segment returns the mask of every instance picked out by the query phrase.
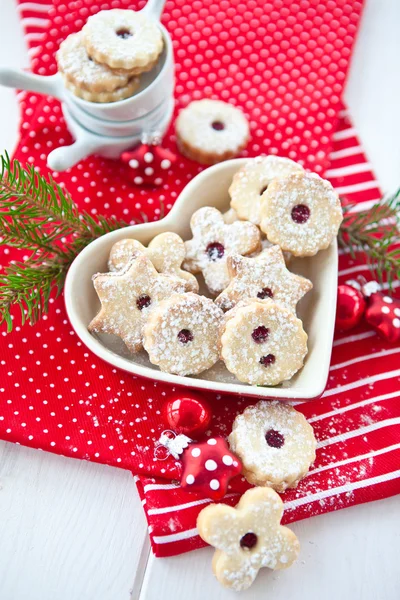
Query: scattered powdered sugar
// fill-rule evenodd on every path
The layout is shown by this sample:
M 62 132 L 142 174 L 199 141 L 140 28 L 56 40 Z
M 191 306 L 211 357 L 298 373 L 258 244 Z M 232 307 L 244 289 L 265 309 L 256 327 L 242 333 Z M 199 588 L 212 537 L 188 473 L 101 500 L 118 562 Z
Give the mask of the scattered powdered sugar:
M 313 256 L 320 250 L 328 247 L 338 232 L 343 216 L 339 198 L 331 184 L 314 173 L 295 173 L 283 179 L 276 179 L 272 182 L 263 196 L 261 210 L 261 228 L 271 242 L 292 253 L 296 256 Z M 309 217 L 305 222 L 297 223 L 292 218 L 293 207 L 304 206 L 309 209 Z
M 260 233 L 257 227 L 249 222 L 236 221 L 231 224 L 226 224 L 220 211 L 212 207 L 203 207 L 194 213 L 191 220 L 191 227 L 193 235 L 193 239 L 185 242 L 186 252 L 185 268 L 193 273 L 202 272 L 207 285 L 211 293 L 217 294 L 227 287 L 230 279 L 227 268 L 227 257 L 236 254 L 245 255 L 256 251 L 260 246 Z M 217 252 L 210 255 L 207 250 L 212 244 L 219 244 L 222 248 L 219 256 Z
M 219 156 L 223 155 L 227 152 L 236 153 L 244 144 L 249 136 L 249 125 L 241 110 L 227 103 L 216 100 L 206 99 L 192 102 L 180 112 L 176 121 L 176 129 L 178 137 L 191 148 Z M 219 128 L 214 128 L 217 123 Z
M 159 366 L 161 370 L 181 375 L 196 374 L 212 367 L 219 360 L 218 345 L 218 337 L 220 324 L 223 314 L 221 310 L 208 298 L 191 293 L 174 295 L 160 305 L 152 312 L 144 329 L 144 346 L 149 355 L 150 361 Z
M 285 177 L 294 172 L 299 171 L 303 172 L 303 168 L 297 163 L 287 158 L 270 155 L 268 156 L 260 156 L 250 160 L 234 175 L 232 183 L 229 189 L 229 193 L 231 198 L 231 206 L 237 213 L 240 219 L 248 220 L 256 224 L 260 224 L 261 197 L 273 179 L 280 177 Z
M 253 299 L 239 302 L 236 307 L 227 313 L 222 327 L 221 344 L 221 354 L 228 370 L 235 374 L 239 380 L 255 385 L 275 385 L 291 377 L 302 367 L 304 358 L 307 352 L 307 336 L 302 327 L 302 322 L 283 306 L 275 303 L 270 300 L 257 300 Z M 266 328 L 268 332 L 267 340 L 257 344 L 251 334 L 260 327 Z M 273 362 L 265 366 L 259 361 L 264 357 L 273 356 Z
M 271 246 L 254 257 L 244 257 L 237 255 L 229 257 L 227 262 L 229 274 L 231 278 L 229 286 L 217 297 L 216 302 L 224 311 L 232 308 L 241 300 L 249 298 L 258 298 L 263 299 L 268 296 L 276 302 L 281 303 L 294 313 L 298 302 L 312 287 L 312 283 L 308 279 L 292 273 L 287 269 L 281 249 L 277 246 Z
M 256 405 L 246 408 L 244 412 L 236 417 L 229 439 L 231 449 L 241 458 L 244 468 L 244 473 L 248 481 L 256 485 L 268 485 L 279 491 L 283 491 L 289 487 L 295 487 L 300 479 L 304 477 L 315 458 L 316 440 L 312 428 L 302 414 L 289 405 L 278 402 L 269 402 L 261 401 Z M 283 436 L 284 442 L 280 447 L 272 447 L 266 440 L 266 434 L 271 431 L 276 432 Z

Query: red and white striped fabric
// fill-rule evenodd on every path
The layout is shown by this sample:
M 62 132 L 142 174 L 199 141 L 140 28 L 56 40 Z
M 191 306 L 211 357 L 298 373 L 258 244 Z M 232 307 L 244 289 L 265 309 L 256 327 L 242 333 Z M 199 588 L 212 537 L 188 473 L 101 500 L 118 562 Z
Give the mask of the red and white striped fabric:
M 334 342 L 328 388 L 321 399 L 296 406 L 308 419 L 313 426 L 318 442 L 317 459 L 311 470 L 295 491 L 288 491 L 282 495 L 285 507 L 284 522 L 288 523 L 334 510 L 400 493 L 400 347 L 390 347 L 363 323 L 350 334 L 337 335 Z M 181 489 L 178 484 L 138 476 L 136 480 L 148 522 L 153 551 L 156 556 L 167 556 L 191 550 L 205 545 L 196 532 L 196 516 L 210 501 Z M 364 153 L 356 132 L 344 108 L 340 111 L 340 120 L 335 134 L 330 167 L 325 174 L 343 197 L 355 206 L 355 210 L 366 210 L 381 197 L 379 187 Z M 369 271 L 365 262 L 353 260 L 348 254 L 342 253 L 340 257 L 339 283 L 360 274 L 369 277 Z M 230 491 L 223 501 L 233 505 L 237 503 L 241 493 L 248 487 L 240 477 L 232 482 Z

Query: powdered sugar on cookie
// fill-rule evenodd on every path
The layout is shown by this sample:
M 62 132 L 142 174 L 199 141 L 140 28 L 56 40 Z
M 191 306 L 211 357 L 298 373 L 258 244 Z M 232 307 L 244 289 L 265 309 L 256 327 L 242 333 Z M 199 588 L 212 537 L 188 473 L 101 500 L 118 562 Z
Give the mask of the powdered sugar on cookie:
M 267 236 L 268 240 L 297 256 L 313 256 L 320 250 L 328 247 L 338 232 L 343 216 L 339 198 L 329 181 L 320 178 L 317 174 L 295 173 L 283 179 L 277 179 L 271 182 L 262 198 L 261 213 L 261 228 Z
M 262 401 L 255 405 L 246 408 L 244 412 L 236 417 L 229 440 L 232 450 L 241 458 L 243 465 L 243 472 L 247 480 L 254 485 L 269 486 L 281 492 L 288 488 L 296 487 L 299 481 L 305 476 L 315 459 L 316 442 L 313 430 L 302 414 L 289 405 L 280 402 Z
M 191 293 L 179 295 L 174 295 L 157 307 L 150 316 L 144 329 L 144 346 L 149 355 L 150 361 L 159 366 L 161 370 L 182 375 L 197 374 L 213 366 L 219 360 L 218 345 L 219 329 L 223 313 L 210 299 Z

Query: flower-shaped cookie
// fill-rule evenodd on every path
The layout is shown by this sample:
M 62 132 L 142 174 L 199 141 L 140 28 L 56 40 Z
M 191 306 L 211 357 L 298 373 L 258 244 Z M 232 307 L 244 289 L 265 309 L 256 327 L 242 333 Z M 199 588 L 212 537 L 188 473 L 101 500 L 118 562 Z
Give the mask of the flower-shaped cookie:
M 269 488 L 252 488 L 244 494 L 235 508 L 222 504 L 211 504 L 201 511 L 197 520 L 197 528 L 202 539 L 216 548 L 212 564 L 213 571 L 218 581 L 223 585 L 236 591 L 246 590 L 254 581 L 260 568 L 267 567 L 275 570 L 287 568 L 296 560 L 300 547 L 297 537 L 289 528 L 280 525 L 283 512 L 283 504 L 278 494 Z
M 221 356 L 225 363 L 226 368 L 241 381 L 253 385 L 260 385 L 273 386 L 291 378 L 303 365 L 303 360 L 307 353 L 307 337 L 300 319 L 284 306 L 270 299 L 260 300 L 256 298 L 241 301 L 231 310 L 226 313 L 221 326 L 220 348 Z
M 328 248 L 338 231 L 343 218 L 340 200 L 331 183 L 314 173 L 300 173 L 292 174 L 282 179 L 274 179 L 268 187 L 261 200 L 261 229 L 266 235 L 269 241 L 280 246 L 284 250 L 290 252 L 295 256 L 313 256 L 320 250 Z
M 193 273 L 202 272 L 207 286 L 211 293 L 218 294 L 226 288 L 230 279 L 227 267 L 227 257 L 238 254 L 243 255 L 250 254 L 260 248 L 260 232 L 254 224 L 248 222 L 236 221 L 231 224 L 225 224 L 223 215 L 214 207 L 203 207 L 194 213 L 190 222 L 193 238 L 185 243 L 186 249 L 186 259 L 183 267 Z
M 255 257 L 232 256 L 228 258 L 227 263 L 228 271 L 231 278 L 229 286 L 217 297 L 216 302 L 224 311 L 232 308 L 241 300 L 252 298 L 266 299 L 271 298 L 295 312 L 297 302 L 312 288 L 312 283 L 308 279 L 294 274 L 287 269 L 282 251 L 278 246 L 273 246 L 264 250 Z
M 243 472 L 247 480 L 254 485 L 269 486 L 282 493 L 286 488 L 294 488 L 306 474 L 315 459 L 316 441 L 313 429 L 302 414 L 291 406 L 281 402 L 262 401 L 254 406 L 250 406 L 241 414 L 236 417 L 229 439 L 229 443 L 232 449 L 241 459 L 243 463 Z
M 129 261 L 141 254 L 147 255 L 159 273 L 172 275 L 186 281 L 186 291 L 198 292 L 199 287 L 196 277 L 190 273 L 180 268 L 185 258 L 185 248 L 183 240 L 176 233 L 170 232 L 166 232 L 156 236 L 150 243 L 147 248 L 138 241 L 134 239 L 123 239 L 115 243 L 112 247 L 108 263 L 109 271 L 117 271 L 125 268 Z
M 94 286 L 101 302 L 101 308 L 98 314 L 90 323 L 88 328 L 90 332 L 113 334 L 121 338 L 132 353 L 139 351 L 142 347 L 142 331 L 150 310 L 160 302 L 175 293 L 181 293 L 185 291 L 185 281 L 171 276 L 159 274 L 148 257 L 141 255 L 129 262 L 125 270 L 113 273 L 99 274 L 93 276 Z

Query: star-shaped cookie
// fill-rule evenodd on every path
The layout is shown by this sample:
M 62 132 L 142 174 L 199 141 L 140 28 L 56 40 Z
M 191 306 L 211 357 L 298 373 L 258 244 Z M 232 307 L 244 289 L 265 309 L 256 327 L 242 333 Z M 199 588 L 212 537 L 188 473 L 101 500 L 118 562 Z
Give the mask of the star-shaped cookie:
M 185 268 L 192 273 L 202 272 L 207 286 L 210 292 L 216 295 L 227 287 L 230 279 L 227 267 L 227 260 L 230 255 L 248 255 L 260 249 L 260 231 L 253 223 L 242 221 L 236 221 L 230 224 L 225 223 L 223 215 L 215 207 L 202 207 L 193 214 L 190 222 L 193 238 L 185 242 L 186 252 Z
M 144 255 L 139 255 L 131 261 L 123 271 L 93 275 L 93 283 L 101 303 L 101 308 L 98 314 L 90 323 L 88 328 L 90 332 L 113 334 L 121 338 L 132 353 L 138 352 L 142 347 L 142 331 L 150 311 L 160 302 L 168 298 L 175 293 L 183 293 L 185 289 L 185 281 L 172 276 L 159 274 L 148 257 Z
M 273 246 L 264 250 L 255 257 L 244 257 L 237 255 L 229 257 L 227 263 L 228 269 L 231 279 L 229 286 L 214 301 L 224 310 L 230 310 L 241 300 L 252 298 L 264 299 L 271 298 L 284 305 L 290 310 L 295 312 L 297 302 L 313 287 L 311 281 L 289 271 L 286 267 L 283 254 L 279 246 Z

